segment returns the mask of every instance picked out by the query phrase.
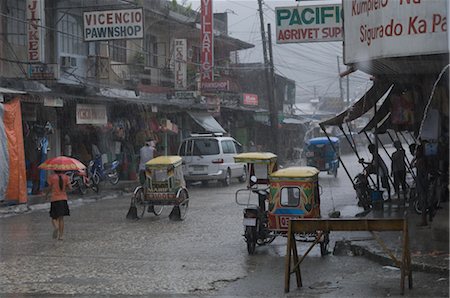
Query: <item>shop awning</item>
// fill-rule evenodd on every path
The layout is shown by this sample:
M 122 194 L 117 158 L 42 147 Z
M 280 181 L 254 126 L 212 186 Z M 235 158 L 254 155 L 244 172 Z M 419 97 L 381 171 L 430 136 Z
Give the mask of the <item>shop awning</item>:
M 210 114 L 202 112 L 188 112 L 188 114 L 192 117 L 194 121 L 204 128 L 206 132 L 210 132 L 227 133 L 224 129 Z
M 6 88 L 0 87 L 0 94 L 26 94 L 26 92 L 13 89 Z
M 390 115 L 390 97 L 387 97 L 385 101 L 383 102 L 381 106 L 377 111 L 377 112 L 374 116 L 369 122 L 359 133 L 372 130 L 375 127 L 379 124 L 383 123 L 388 114 Z
M 387 96 L 393 88 L 393 84 L 379 83 L 375 83 L 358 101 L 349 108 L 335 117 L 322 122 L 320 124 L 321 127 L 328 126 L 340 126 L 345 122 L 349 122 L 354 120 L 358 118 L 364 114 L 370 109 L 382 98 Z

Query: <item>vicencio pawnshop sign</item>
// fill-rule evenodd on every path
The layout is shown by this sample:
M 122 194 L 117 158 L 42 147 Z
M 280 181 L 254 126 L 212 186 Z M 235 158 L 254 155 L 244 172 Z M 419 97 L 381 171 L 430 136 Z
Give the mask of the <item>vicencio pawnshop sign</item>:
M 343 39 L 342 20 L 342 9 L 340 4 L 331 4 L 327 5 L 312 5 L 289 7 L 279 7 L 275 8 L 276 24 L 276 41 L 278 44 L 291 43 L 323 42 L 336 41 L 340 41 Z
M 137 9 L 116 10 L 98 11 L 83 12 L 83 22 L 84 26 L 83 30 L 84 40 L 89 41 L 110 40 L 115 39 L 136 39 L 143 38 L 144 25 L 143 24 L 144 17 L 142 8 Z
M 344 63 L 351 63 L 367 61 L 382 58 L 448 53 L 447 13 L 448 9 L 448 1 L 434 0 L 354 0 L 350 1 L 343 1 L 344 21 Z

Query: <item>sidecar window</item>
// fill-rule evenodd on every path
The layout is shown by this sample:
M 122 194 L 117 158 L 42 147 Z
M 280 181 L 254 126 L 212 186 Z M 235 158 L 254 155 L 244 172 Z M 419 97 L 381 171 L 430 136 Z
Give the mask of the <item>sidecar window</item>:
M 280 202 L 282 206 L 291 207 L 295 207 L 299 205 L 300 201 L 300 188 L 296 187 L 286 187 L 282 188 L 281 193 Z

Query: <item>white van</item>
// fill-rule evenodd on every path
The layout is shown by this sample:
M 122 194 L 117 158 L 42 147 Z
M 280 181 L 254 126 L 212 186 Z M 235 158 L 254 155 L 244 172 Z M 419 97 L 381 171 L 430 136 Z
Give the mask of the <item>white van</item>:
M 229 186 L 231 178 L 237 178 L 241 182 L 246 181 L 247 176 L 246 165 L 241 163 L 235 163 L 233 157 L 237 154 L 242 152 L 242 146 L 233 137 L 223 137 L 222 134 L 193 134 L 188 138 L 183 140 L 178 151 L 178 155 L 182 157 L 183 161 L 183 171 L 186 182 L 201 181 L 206 184 L 211 180 L 220 180 L 224 186 Z

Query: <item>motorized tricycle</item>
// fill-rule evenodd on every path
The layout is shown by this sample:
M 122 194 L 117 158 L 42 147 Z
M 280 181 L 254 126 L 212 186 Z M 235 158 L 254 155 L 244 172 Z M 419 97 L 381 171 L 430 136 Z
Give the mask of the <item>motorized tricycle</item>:
M 256 245 L 265 245 L 271 243 L 276 237 L 287 233 L 289 220 L 293 218 L 320 218 L 320 199 L 318 177 L 319 171 L 312 167 L 293 167 L 277 170 L 276 155 L 269 153 L 242 153 L 235 157 L 235 162 L 245 162 L 249 171 L 249 178 L 247 188 L 237 190 L 235 194 L 236 204 L 245 206 L 243 223 L 245 230 L 244 236 L 247 244 L 248 254 L 255 254 Z M 310 235 L 297 235 L 297 239 L 303 241 L 313 241 L 320 236 L 321 255 L 326 255 L 329 240 L 328 233 L 315 233 Z M 252 197 L 252 193 L 257 194 L 257 201 Z M 248 191 L 248 198 L 244 195 Z
M 333 174 L 336 178 L 339 165 L 339 158 L 340 152 L 339 139 L 335 137 L 330 137 L 329 139 L 326 137 L 319 137 L 310 139 L 305 142 L 304 153 L 306 158 L 306 162 L 307 166 L 315 167 L 320 171 L 325 171 L 329 174 Z
M 160 156 L 148 161 L 145 165 L 145 169 L 146 179 L 144 185 L 135 188 L 131 201 L 130 209 L 126 218 L 142 218 L 146 210 L 158 216 L 162 213 L 164 206 L 173 206 L 172 210 L 169 217 L 172 220 L 180 221 L 185 219 L 189 203 L 189 196 L 186 188 L 181 165 L 183 160 L 178 156 Z

